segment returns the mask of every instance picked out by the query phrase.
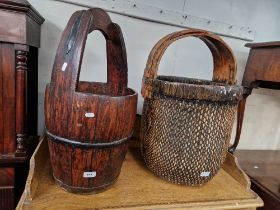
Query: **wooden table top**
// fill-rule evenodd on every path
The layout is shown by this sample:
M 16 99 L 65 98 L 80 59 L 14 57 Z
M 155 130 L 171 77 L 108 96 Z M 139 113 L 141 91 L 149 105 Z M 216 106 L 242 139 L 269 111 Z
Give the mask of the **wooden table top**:
M 280 199 L 280 151 L 274 150 L 237 150 L 236 155 L 238 158 L 240 165 L 245 172 L 254 180 L 271 192 Z
M 69 210 L 74 209 L 177 209 L 253 209 L 263 204 L 261 199 L 255 193 L 249 189 L 250 185 L 249 179 L 244 172 L 240 170 L 236 164 L 236 158 L 229 154 L 223 167 L 212 181 L 201 187 L 190 187 L 174 184 L 164 181 L 156 176 L 146 168 L 140 155 L 139 148 L 130 148 L 123 165 L 121 173 L 117 181 L 111 188 L 104 192 L 92 195 L 79 195 L 66 192 L 55 184 L 52 175 L 46 141 L 41 142 L 31 160 L 31 164 L 30 171 L 25 190 L 19 203 L 17 209 L 25 210 L 34 209 L 38 210 L 43 209 L 65 209 Z

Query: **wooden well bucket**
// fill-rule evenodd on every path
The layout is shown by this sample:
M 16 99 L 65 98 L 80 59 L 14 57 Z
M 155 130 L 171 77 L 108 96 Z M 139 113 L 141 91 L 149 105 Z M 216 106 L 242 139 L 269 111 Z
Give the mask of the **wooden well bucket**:
M 142 89 L 142 94 L 145 99 L 142 116 L 141 129 L 141 144 L 142 154 L 146 164 L 149 169 L 162 178 L 174 183 L 196 186 L 208 182 L 218 171 L 224 162 L 229 144 L 231 134 L 238 103 L 242 98 L 243 88 L 236 85 L 236 62 L 233 54 L 231 50 L 228 46 L 221 38 L 214 34 L 206 31 L 192 29 L 175 32 L 164 37 L 154 46 L 149 56 L 143 78 Z M 211 52 L 213 57 L 213 77 L 212 81 L 172 76 L 158 76 L 157 73 L 160 60 L 168 46 L 175 41 L 190 36 L 197 37 L 203 41 L 207 45 Z
M 96 8 L 75 12 L 71 17 L 64 31 L 59 45 L 57 51 L 52 73 L 51 82 L 47 85 L 45 93 L 45 112 L 46 130 L 54 179 L 61 186 L 69 191 L 77 193 L 93 193 L 101 191 L 115 182 L 120 172 L 121 168 L 127 149 L 127 141 L 131 137 L 133 130 L 136 112 L 137 100 L 137 94 L 134 90 L 127 88 L 127 64 L 125 47 L 121 30 L 119 26 L 111 21 L 110 17 L 101 9 Z M 79 81 L 79 74 L 87 36 L 94 30 L 100 30 L 106 39 L 107 55 L 107 83 L 89 82 L 85 82 Z

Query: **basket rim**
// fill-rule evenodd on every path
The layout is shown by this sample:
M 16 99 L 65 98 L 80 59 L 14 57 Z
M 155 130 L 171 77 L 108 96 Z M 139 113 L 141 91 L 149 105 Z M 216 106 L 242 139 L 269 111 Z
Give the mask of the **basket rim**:
M 239 85 L 231 85 L 225 84 L 221 82 L 217 82 L 209 80 L 189 78 L 185 77 L 171 76 L 160 75 L 153 79 L 147 79 L 146 77 L 146 82 L 152 83 L 152 91 L 153 95 L 162 95 L 180 98 L 187 99 L 200 100 L 213 101 L 236 102 L 240 101 L 243 97 L 244 87 Z
M 216 87 L 233 86 L 239 86 L 237 85 L 232 85 L 226 84 L 222 82 L 217 82 L 212 80 L 204 79 L 200 79 L 188 77 L 176 76 L 163 75 L 159 75 L 153 80 L 156 80 L 165 81 L 170 83 L 189 84 L 206 86 L 213 85 Z

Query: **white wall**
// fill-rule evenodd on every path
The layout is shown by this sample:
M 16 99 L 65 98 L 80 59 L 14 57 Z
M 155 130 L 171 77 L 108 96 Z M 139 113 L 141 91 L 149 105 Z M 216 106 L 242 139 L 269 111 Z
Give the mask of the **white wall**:
M 246 0 L 179 0 L 175 1 L 165 0 L 138 0 L 134 2 L 144 3 L 165 9 L 187 12 L 187 14 L 228 23 L 235 25 L 248 26 L 256 32 L 256 36 L 254 42 L 258 42 L 280 40 L 280 26 L 279 22 L 280 14 L 280 1 L 274 0 L 258 0 L 254 1 Z M 248 98 L 241 141 L 239 148 L 254 149 L 280 149 L 280 121 L 278 117 L 280 114 L 280 92 L 275 90 L 258 89 Z M 39 132 L 42 133 L 44 128 L 43 107 L 43 98 L 45 86 L 50 80 L 51 71 L 57 46 L 62 32 L 73 12 L 85 8 L 55 1 L 43 0 L 28 0 L 43 16 L 46 20 L 42 27 L 42 36 L 41 47 L 39 55 Z M 155 43 L 166 34 L 183 29 L 170 26 L 136 19 L 116 14 L 110 14 L 112 20 L 120 25 L 122 29 L 125 41 L 127 51 L 129 75 L 129 86 L 140 92 L 141 82 L 143 72 L 149 52 Z M 160 74 L 179 75 L 183 76 L 200 78 L 211 79 L 212 61 L 211 55 L 209 51 L 201 42 L 194 38 L 181 40 L 172 45 L 167 51 L 162 60 L 160 67 Z M 95 36 L 90 35 L 88 39 L 81 76 L 80 80 L 97 81 L 104 81 L 106 78 L 105 69 L 106 71 L 105 42 L 100 34 L 94 32 Z M 244 47 L 245 41 L 231 38 L 223 37 L 226 42 L 232 47 L 238 62 L 238 83 L 242 82 L 241 81 L 248 55 L 249 49 Z M 138 113 L 141 113 L 143 99 L 139 93 Z

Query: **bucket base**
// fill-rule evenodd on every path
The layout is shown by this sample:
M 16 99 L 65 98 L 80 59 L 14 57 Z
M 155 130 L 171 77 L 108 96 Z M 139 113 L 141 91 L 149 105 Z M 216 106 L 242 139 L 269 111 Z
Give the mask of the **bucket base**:
M 53 175 L 55 182 L 55 183 L 61 187 L 65 190 L 72 193 L 81 194 L 95 194 L 100 193 L 106 190 L 112 186 L 116 181 L 118 177 L 114 179 L 114 180 L 109 183 L 107 183 L 103 185 L 96 187 L 88 188 L 82 187 L 78 187 L 70 186 L 64 183 Z

